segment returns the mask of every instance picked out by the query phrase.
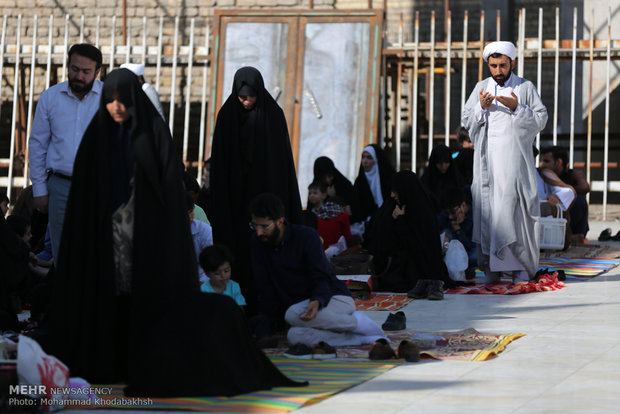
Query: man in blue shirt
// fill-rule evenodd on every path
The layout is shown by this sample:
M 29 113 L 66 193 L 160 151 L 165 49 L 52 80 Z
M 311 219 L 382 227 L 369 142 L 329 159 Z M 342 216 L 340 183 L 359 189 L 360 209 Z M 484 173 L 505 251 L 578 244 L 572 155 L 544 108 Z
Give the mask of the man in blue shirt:
M 49 226 L 53 257 L 57 258 L 65 212 L 71 181 L 75 157 L 85 131 L 99 108 L 101 97 L 102 82 L 97 80 L 102 64 L 102 54 L 96 47 L 89 44 L 76 44 L 71 47 L 68 54 L 68 81 L 52 86 L 41 94 L 37 106 L 29 139 L 29 163 L 30 175 L 33 185 L 34 207 L 49 214 Z
M 291 327 L 286 335 L 290 344 L 302 343 L 311 346 L 323 341 L 333 345 L 355 345 L 372 342 L 384 334 L 379 326 L 362 313 L 355 310 L 355 304 L 345 283 L 337 278 L 324 253 L 323 246 L 317 232 L 309 227 L 289 223 L 285 218 L 283 203 L 273 194 L 265 193 L 255 197 L 250 206 L 251 220 L 249 224 L 254 233 L 251 238 L 251 256 L 254 279 L 258 292 L 259 311 L 262 316 L 267 318 L 273 329 L 285 320 Z

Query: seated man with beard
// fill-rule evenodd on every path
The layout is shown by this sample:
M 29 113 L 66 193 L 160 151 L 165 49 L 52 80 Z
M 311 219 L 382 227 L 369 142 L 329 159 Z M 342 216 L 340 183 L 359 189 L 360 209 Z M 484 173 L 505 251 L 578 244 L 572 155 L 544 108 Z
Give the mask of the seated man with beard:
M 356 311 L 355 304 L 345 283 L 337 278 L 326 257 L 318 233 L 309 227 L 293 224 L 285 220 L 283 202 L 273 194 L 265 193 L 255 197 L 250 206 L 251 220 L 249 224 L 254 231 L 251 240 L 251 255 L 254 280 L 257 288 L 260 316 L 267 321 L 268 329 L 256 333 L 259 337 L 273 334 L 278 327 L 283 327 L 285 320 L 291 327 L 286 335 L 291 346 L 300 343 L 312 347 L 323 341 L 335 346 L 371 343 L 384 334 L 381 328 L 361 312 Z

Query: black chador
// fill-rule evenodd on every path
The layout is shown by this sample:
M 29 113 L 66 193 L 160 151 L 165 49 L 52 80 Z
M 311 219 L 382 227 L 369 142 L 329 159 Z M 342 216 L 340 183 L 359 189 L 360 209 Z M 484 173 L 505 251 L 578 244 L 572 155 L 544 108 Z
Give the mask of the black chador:
M 57 274 L 50 314 L 50 336 L 44 344 L 47 351 L 68 365 L 72 376 L 80 376 L 92 383 L 126 383 L 125 395 L 154 397 L 232 395 L 294 383 L 282 375 L 257 347 L 249 332 L 243 313 L 231 298 L 223 295 L 200 293 L 196 260 L 186 208 L 181 166 L 169 130 L 130 71 L 121 69 L 110 73 L 104 83 L 100 108 L 89 125 L 77 154 L 59 254 Z M 113 119 L 106 106 L 116 100 L 122 101 L 130 117 L 121 123 Z
M 256 302 L 256 295 L 249 265 L 249 243 L 251 231 L 248 225 L 250 219 L 248 209 L 251 200 L 260 193 L 270 192 L 279 197 L 285 206 L 287 219 L 295 224 L 301 221 L 301 206 L 298 184 L 287 126 L 283 111 L 265 88 L 263 79 L 259 71 L 252 67 L 243 67 L 236 72 L 231 93 L 219 111 L 214 132 L 210 176 L 212 204 L 209 208 L 209 218 L 213 227 L 214 241 L 228 246 L 233 252 L 237 260 L 232 276 L 240 284 L 251 311 Z M 245 109 L 239 98 L 241 94 L 255 97 L 256 101 L 251 109 Z

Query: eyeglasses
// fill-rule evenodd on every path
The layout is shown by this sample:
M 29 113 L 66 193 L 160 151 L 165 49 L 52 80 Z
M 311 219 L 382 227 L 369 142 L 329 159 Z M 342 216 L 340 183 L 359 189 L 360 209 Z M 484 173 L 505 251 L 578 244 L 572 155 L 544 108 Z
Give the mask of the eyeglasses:
M 251 230 L 255 231 L 259 229 L 266 231 L 270 228 L 275 224 L 275 222 L 271 222 L 271 223 L 267 225 L 263 224 L 256 224 L 252 222 L 249 222 L 248 224 Z

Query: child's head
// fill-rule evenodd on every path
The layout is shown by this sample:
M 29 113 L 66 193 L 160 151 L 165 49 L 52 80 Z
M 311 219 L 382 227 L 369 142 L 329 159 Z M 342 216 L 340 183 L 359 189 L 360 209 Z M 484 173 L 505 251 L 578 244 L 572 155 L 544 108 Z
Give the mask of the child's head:
M 199 263 L 202 268 L 211 281 L 211 285 L 215 287 L 225 286 L 231 277 L 231 268 L 233 261 L 232 253 L 223 245 L 212 245 L 202 250 L 199 256 Z
M 444 193 L 441 202 L 444 213 L 453 221 L 462 222 L 467 211 L 467 204 L 465 196 L 462 190 L 456 187 L 448 187 Z
M 457 140 L 461 147 L 464 148 L 473 148 L 473 144 L 471 141 L 469 133 L 467 129 L 462 126 L 458 126 L 456 130 L 456 134 Z
M 22 215 L 16 214 L 12 214 L 5 219 L 10 229 L 19 237 L 27 243 L 29 243 L 32 236 L 31 232 L 31 228 L 30 221 Z
M 327 188 L 325 184 L 321 182 L 315 181 L 308 186 L 308 201 L 312 204 L 316 206 L 322 205 L 327 197 Z

